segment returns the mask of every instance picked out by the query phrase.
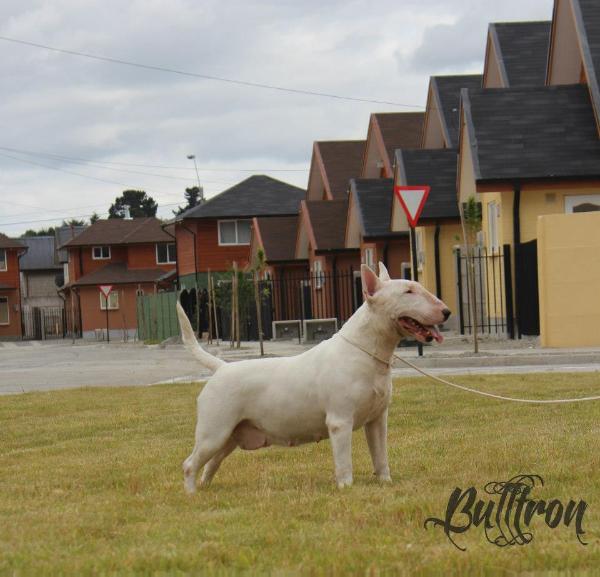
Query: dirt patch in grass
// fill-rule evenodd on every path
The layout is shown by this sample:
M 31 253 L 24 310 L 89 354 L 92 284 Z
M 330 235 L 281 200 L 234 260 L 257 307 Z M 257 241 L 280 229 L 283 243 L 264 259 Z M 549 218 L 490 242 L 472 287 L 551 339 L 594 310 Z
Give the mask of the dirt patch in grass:
M 190 498 L 182 492 L 181 463 L 192 448 L 196 395 L 201 385 L 170 385 L 144 388 L 88 389 L 0 397 L 0 575 L 159 575 L 237 572 L 299 574 L 391 573 L 460 575 L 505 574 L 554 570 L 589 570 L 600 565 L 600 455 L 600 403 L 553 406 L 517 405 L 475 397 L 415 378 L 397 380 L 390 418 L 390 459 L 394 484 L 380 487 L 374 480 L 362 431 L 353 437 L 355 486 L 342 492 L 334 488 L 332 460 L 328 441 L 292 449 L 272 448 L 252 453 L 237 451 L 223 464 L 211 487 Z M 548 529 L 541 520 L 533 522 L 534 541 L 528 546 L 499 548 L 488 543 L 479 528 L 458 537 L 466 552 L 455 550 L 439 528 L 424 530 L 423 523 L 428 516 L 443 516 L 451 489 L 474 485 L 479 489 L 490 480 L 506 480 L 518 473 L 538 473 L 547 485 L 535 493 L 539 498 L 584 499 L 590 504 L 584 522 L 588 547 L 578 544 L 573 528 Z M 584 395 L 600 390 L 600 374 L 569 374 L 456 377 L 461 383 L 515 396 L 554 397 Z

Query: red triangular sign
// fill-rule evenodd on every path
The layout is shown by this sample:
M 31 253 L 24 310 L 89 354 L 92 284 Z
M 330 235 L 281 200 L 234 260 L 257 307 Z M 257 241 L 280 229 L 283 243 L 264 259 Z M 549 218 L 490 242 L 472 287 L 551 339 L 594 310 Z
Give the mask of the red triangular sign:
M 100 292 L 101 291 L 104 295 L 107 300 L 108 298 L 108 297 L 113 288 L 113 285 L 99 285 Z
M 406 215 L 408 222 L 411 227 L 416 227 L 421 214 L 430 191 L 430 186 L 404 186 L 396 185 L 394 188 L 396 195 Z

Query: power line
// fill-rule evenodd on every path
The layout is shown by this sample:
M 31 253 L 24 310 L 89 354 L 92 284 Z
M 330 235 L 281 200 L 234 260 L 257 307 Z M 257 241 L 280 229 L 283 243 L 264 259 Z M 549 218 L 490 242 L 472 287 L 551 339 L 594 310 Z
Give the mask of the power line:
M 425 108 L 421 105 L 417 105 L 365 98 L 346 96 L 324 92 L 293 88 L 276 85 L 248 81 L 186 71 L 162 66 L 139 63 L 116 58 L 97 55 L 67 49 L 63 49 L 42 44 L 8 37 L 0 35 L 0 40 L 22 45 L 43 49 L 59 53 L 107 62 L 149 70 L 164 72 L 191 77 L 268 90 L 341 100 L 374 104 L 379 104 L 409 108 Z
M 51 159 L 55 159 L 80 163 L 87 163 L 101 166 L 104 165 L 127 166 L 135 167 L 179 170 L 194 170 L 193 166 L 174 166 L 151 164 L 103 161 L 100 161 L 78 157 L 74 157 L 39 151 L 35 151 L 10 147 L 0 146 L 0 150 L 2 150 L 35 156 L 47 157 Z M 199 167 L 198 170 L 208 172 L 304 172 L 308 172 L 309 168 L 299 169 L 281 169 L 259 168 L 203 168 Z

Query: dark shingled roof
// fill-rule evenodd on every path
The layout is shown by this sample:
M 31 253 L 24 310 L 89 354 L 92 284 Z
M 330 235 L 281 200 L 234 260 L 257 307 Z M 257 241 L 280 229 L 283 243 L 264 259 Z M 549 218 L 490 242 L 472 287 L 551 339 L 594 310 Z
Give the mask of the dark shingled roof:
M 147 283 L 159 282 L 167 279 L 171 276 L 175 274 L 175 268 L 167 272 L 163 269 L 156 268 L 148 269 L 131 269 L 126 266 L 126 263 L 118 262 L 108 264 L 105 266 L 81 277 L 69 286 L 80 286 L 110 284 Z
M 375 238 L 380 237 L 401 237 L 406 236 L 408 232 L 391 232 L 391 224 L 392 206 L 394 193 L 393 189 L 394 185 L 393 179 L 360 179 L 351 180 L 351 191 L 354 196 L 359 215 L 363 237 Z
M 543 86 L 545 81 L 551 25 L 551 21 L 537 21 L 535 22 L 524 22 L 490 23 L 489 28 L 490 35 L 500 61 L 501 73 L 508 87 L 535 86 Z
M 87 228 L 74 238 L 66 242 L 63 246 L 67 247 L 101 245 L 110 245 L 133 244 L 163 242 L 174 242 L 173 238 L 161 229 L 161 221 L 153 217 L 145 218 L 119 219 L 119 218 L 100 220 Z
M 456 183 L 457 175 L 457 149 L 443 149 L 431 150 L 421 149 L 419 150 L 396 150 L 396 157 L 400 184 L 407 186 L 429 185 L 431 187 L 429 195 L 421 214 L 420 220 L 427 219 L 459 218 Z
M 24 271 L 31 270 L 37 270 L 62 269 L 62 265 L 58 262 L 55 250 L 55 236 L 38 236 L 36 237 L 26 237 L 21 240 L 28 248 L 27 252 L 20 258 L 20 270 Z
M 265 217 L 257 218 L 256 220 L 262 241 L 267 262 L 295 260 L 295 253 L 298 223 L 298 216 L 286 216 L 282 217 Z
M 458 135 L 459 119 L 460 99 L 461 89 L 465 88 L 470 89 L 474 89 L 481 88 L 483 75 L 455 75 L 453 76 L 435 76 L 431 77 L 432 88 L 435 92 L 440 105 L 446 136 L 449 140 L 449 146 L 454 147 L 458 146 Z M 417 146 L 404 148 L 419 148 Z
M 311 225 L 317 245 L 315 250 L 332 250 L 345 248 L 345 236 L 347 215 L 348 199 L 339 199 L 331 201 L 306 201 L 306 206 Z
M 12 239 L 0 232 L 0 248 L 24 248 L 25 246 L 20 240 Z
M 580 41 L 593 103 L 598 117 L 600 117 L 600 88 L 599 84 L 600 74 L 600 3 L 596 0 L 573 0 L 572 4 L 578 28 L 583 31 L 579 39 Z
M 395 148 L 416 148 L 420 146 L 424 119 L 424 113 L 420 112 L 414 113 L 375 113 L 374 115 L 379 126 L 382 138 L 387 152 L 390 165 L 393 165 L 394 155 Z
M 306 191 L 297 187 L 264 175 L 253 175 L 210 199 L 203 204 L 192 208 L 178 216 L 177 221 L 186 218 L 199 218 L 244 217 L 285 215 L 298 214 L 300 201 L 306 197 Z
M 360 174 L 365 145 L 364 139 L 359 141 L 319 141 L 315 143 L 323 162 L 326 176 L 330 189 L 332 195 L 334 199 L 346 199 L 350 179 Z
M 477 181 L 554 178 L 600 177 L 600 146 L 587 87 L 579 85 L 528 88 L 517 88 L 463 91 L 463 101 L 472 152 L 475 175 Z

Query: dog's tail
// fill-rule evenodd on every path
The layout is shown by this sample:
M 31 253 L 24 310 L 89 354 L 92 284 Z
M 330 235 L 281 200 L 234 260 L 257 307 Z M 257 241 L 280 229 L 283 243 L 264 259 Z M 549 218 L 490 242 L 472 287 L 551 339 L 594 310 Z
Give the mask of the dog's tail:
M 182 339 L 185 346 L 204 366 L 214 372 L 220 367 L 226 363 L 203 349 L 198 342 L 196 338 L 188 318 L 181 305 L 178 300 L 176 306 L 177 314 L 181 331 Z

